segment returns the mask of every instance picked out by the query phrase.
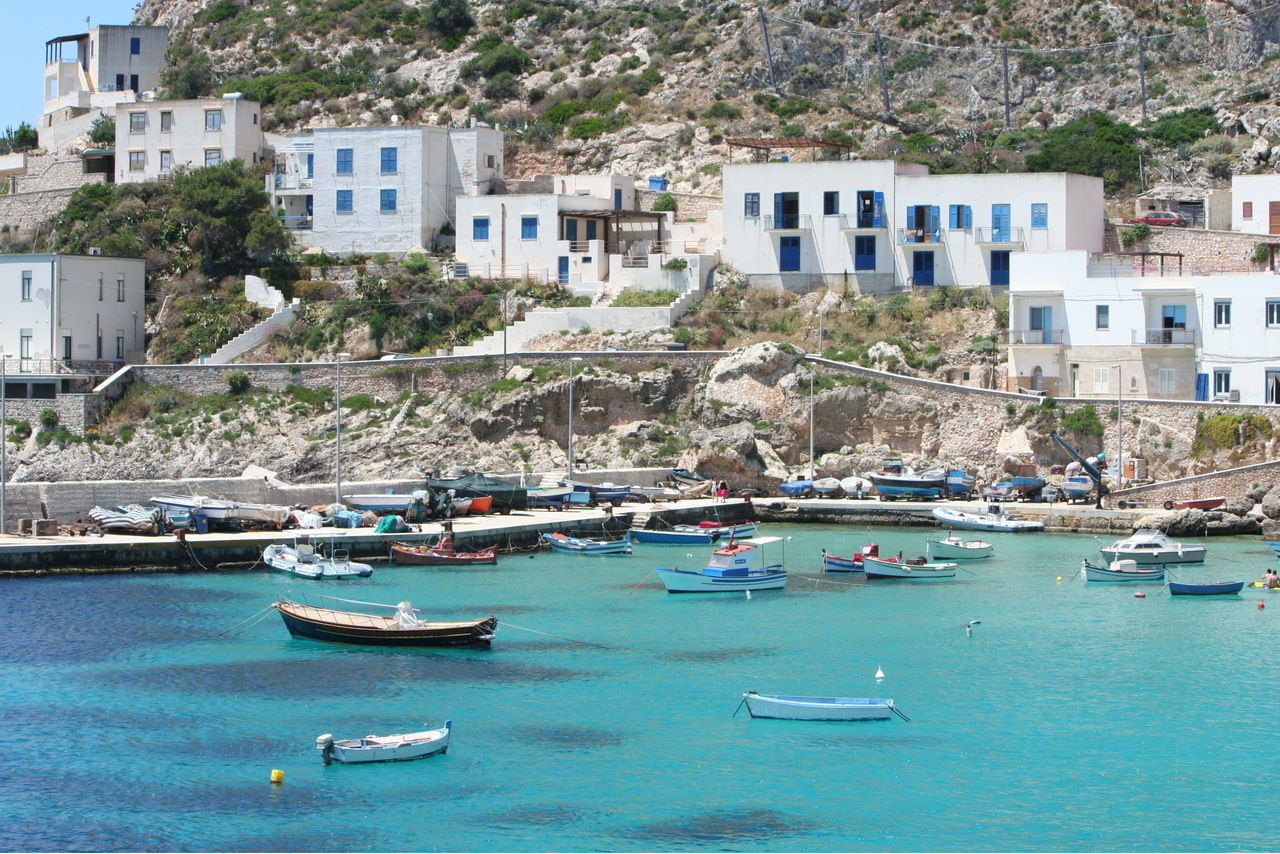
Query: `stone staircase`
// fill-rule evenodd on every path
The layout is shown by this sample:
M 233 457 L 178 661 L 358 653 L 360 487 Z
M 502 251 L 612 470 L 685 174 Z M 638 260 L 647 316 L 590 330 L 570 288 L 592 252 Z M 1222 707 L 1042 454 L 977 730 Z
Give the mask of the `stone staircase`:
M 271 316 L 228 341 L 210 356 L 202 356 L 194 363 L 205 364 L 227 364 L 239 356 L 253 349 L 268 339 L 276 329 L 292 324 L 300 307 L 300 300 L 296 298 L 287 304 L 283 293 L 256 276 L 246 276 L 245 287 L 246 299 L 264 307 L 274 310 Z

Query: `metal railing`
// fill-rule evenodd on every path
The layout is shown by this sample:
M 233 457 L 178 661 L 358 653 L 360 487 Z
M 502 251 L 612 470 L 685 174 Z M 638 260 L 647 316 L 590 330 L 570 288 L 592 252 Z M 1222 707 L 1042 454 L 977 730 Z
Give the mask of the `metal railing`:
M 839 226 L 841 230 L 864 230 L 883 229 L 884 225 L 878 226 L 874 225 L 874 219 L 873 215 L 858 215 L 840 214 Z
M 944 232 L 940 229 L 932 231 L 921 229 L 914 229 L 898 228 L 897 233 L 897 243 L 902 244 L 938 244 L 944 242 Z
M 1156 328 L 1154 329 L 1132 329 L 1132 344 L 1136 346 L 1196 346 L 1196 330 L 1183 328 Z
M 576 240 L 572 241 L 569 241 L 569 252 L 574 253 L 585 253 L 590 251 L 590 242 L 583 240 Z
M 274 176 L 274 185 L 276 189 L 311 189 L 314 185 L 314 178 L 303 178 L 296 175 L 276 173 Z
M 785 214 L 781 216 L 765 215 L 764 220 L 764 230 L 812 230 L 812 220 L 811 215 L 803 214 Z
M 1011 329 L 1006 333 L 1008 345 L 1062 345 L 1064 338 L 1064 329 Z
M 312 229 L 312 217 L 304 215 L 296 215 L 294 216 L 284 216 L 280 218 L 285 228 L 290 230 L 303 229 Z
M 5 356 L 7 374 L 11 376 L 22 374 L 53 375 L 88 375 L 113 373 L 125 364 L 125 360 L 92 360 L 36 359 Z
M 982 244 L 1002 244 L 1021 245 L 1024 241 L 1024 231 L 1022 227 L 1008 227 L 1004 228 L 977 228 L 973 229 L 975 243 Z

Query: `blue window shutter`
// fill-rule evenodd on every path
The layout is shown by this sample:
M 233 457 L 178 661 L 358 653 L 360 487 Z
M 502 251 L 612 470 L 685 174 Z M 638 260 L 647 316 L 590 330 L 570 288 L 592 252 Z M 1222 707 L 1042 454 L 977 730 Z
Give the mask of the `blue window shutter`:
M 949 206 L 949 212 L 948 227 L 951 229 L 959 228 L 959 216 L 960 214 L 958 205 L 953 204 Z
M 930 222 L 929 226 L 932 234 L 935 239 L 937 238 L 940 227 L 941 218 L 940 217 L 940 207 L 935 205 L 936 206 L 931 206 L 930 217 Z
M 972 212 L 970 206 L 966 205 L 963 209 L 963 226 L 966 230 L 972 227 Z
M 915 206 L 908 206 L 906 210 L 906 228 L 913 231 L 916 227 L 915 214 Z
M 885 227 L 884 218 L 884 194 L 880 191 L 875 191 L 873 197 L 873 218 L 872 225 L 876 228 L 881 228 Z
M 783 193 L 775 193 L 774 198 L 774 228 L 781 227 L 784 216 L 784 208 Z

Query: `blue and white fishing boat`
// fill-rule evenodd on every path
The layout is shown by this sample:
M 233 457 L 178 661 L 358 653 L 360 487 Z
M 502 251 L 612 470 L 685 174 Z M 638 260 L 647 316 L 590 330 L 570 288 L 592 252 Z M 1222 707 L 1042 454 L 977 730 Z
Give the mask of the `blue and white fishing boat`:
M 705 529 L 693 531 L 633 529 L 629 532 L 633 542 L 666 545 L 680 545 L 689 546 L 714 544 L 722 537 L 718 531 Z
M 669 593 L 698 592 L 735 592 L 783 588 L 788 574 L 781 563 L 767 564 L 763 562 L 763 546 L 781 541 L 782 537 L 759 537 L 737 541 L 731 540 L 729 544 L 714 551 L 708 564 L 700 570 L 683 570 L 676 568 L 658 568 L 654 570 L 662 580 Z
M 1083 476 L 1069 476 L 1059 487 L 1069 501 L 1081 501 L 1089 498 L 1093 491 L 1094 484 L 1091 478 Z
M 893 500 L 900 497 L 929 498 L 939 498 L 947 488 L 948 470 L 941 467 L 934 467 L 917 473 L 898 459 L 885 460 L 877 471 L 869 476 L 882 500 Z
M 1100 566 L 1089 563 L 1086 559 L 1083 563 L 1083 570 L 1087 581 L 1120 583 L 1127 582 L 1164 581 L 1166 569 L 1163 565 L 1141 565 L 1133 559 L 1113 560 L 1108 566 Z
M 867 698 L 820 697 L 762 694 L 752 691 L 743 695 L 745 703 L 752 718 L 823 721 L 886 720 L 897 710 L 893 699 Z
M 547 487 L 527 488 L 526 493 L 527 508 L 542 508 L 559 509 L 568 504 L 573 488 L 569 486 L 559 486 L 557 487 Z
M 861 573 L 865 571 L 863 560 L 867 555 L 874 556 L 878 555 L 878 544 L 866 544 L 852 557 L 843 557 L 831 554 L 826 549 L 822 549 L 822 572 L 828 572 Z
M 627 531 L 621 540 L 610 541 L 573 537 L 558 532 L 554 533 L 543 533 L 542 538 L 554 551 L 583 555 L 628 555 L 632 554 L 631 537 L 631 532 Z
M 597 502 L 620 503 L 628 498 L 632 488 L 628 485 L 618 485 L 611 483 L 593 484 L 572 480 L 563 480 L 560 485 L 569 487 L 575 492 L 587 493 L 592 501 Z
M 413 509 L 424 510 L 430 505 L 430 493 L 426 490 L 416 490 L 411 493 L 357 494 L 343 496 L 343 504 L 357 511 L 371 511 L 378 514 L 396 513 L 402 515 Z
M 946 490 L 948 497 L 957 498 L 970 496 L 974 492 L 976 485 L 976 478 L 962 470 L 952 469 L 947 472 L 946 481 Z
M 678 532 L 714 532 L 720 534 L 721 539 L 732 537 L 736 538 L 753 537 L 757 532 L 757 527 L 755 521 L 733 524 L 727 524 L 712 520 L 705 520 L 696 525 L 675 525 L 672 530 Z
M 1198 583 L 1171 581 L 1168 584 L 1171 595 L 1211 596 L 1216 595 L 1236 595 L 1244 588 L 1245 581 Z

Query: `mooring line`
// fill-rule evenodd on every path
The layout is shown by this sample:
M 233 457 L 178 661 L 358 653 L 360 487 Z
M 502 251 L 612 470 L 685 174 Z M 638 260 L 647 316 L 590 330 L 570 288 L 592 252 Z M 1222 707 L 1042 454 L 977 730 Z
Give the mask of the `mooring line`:
M 531 632 L 571 642 L 613 651 L 617 651 L 610 647 L 596 643 L 570 638 L 517 625 L 500 619 L 498 625 Z

